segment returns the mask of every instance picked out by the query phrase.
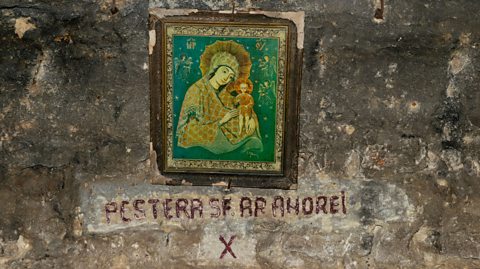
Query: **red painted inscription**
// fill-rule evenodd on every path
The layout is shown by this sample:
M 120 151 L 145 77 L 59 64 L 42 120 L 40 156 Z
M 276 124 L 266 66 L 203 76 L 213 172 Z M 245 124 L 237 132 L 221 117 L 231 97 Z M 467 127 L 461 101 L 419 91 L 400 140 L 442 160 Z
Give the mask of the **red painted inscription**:
M 222 259 L 225 255 L 227 252 L 231 254 L 233 258 L 237 258 L 236 257 L 234 253 L 231 248 L 231 246 L 233 242 L 236 237 L 235 235 L 231 236 L 229 242 L 227 243 L 223 237 L 224 236 L 220 235 L 219 239 L 225 246 L 225 248 L 222 252 L 220 256 L 220 259 Z
M 326 195 L 299 197 L 294 197 L 274 196 L 273 198 L 257 196 L 258 197 L 244 197 L 236 198 L 232 197 L 210 198 L 158 198 L 141 199 L 113 201 L 104 204 L 105 220 L 108 225 L 114 222 L 119 222 L 128 223 L 134 221 L 141 221 L 156 220 L 162 217 L 167 220 L 176 219 L 201 219 L 208 218 L 213 219 L 234 217 L 236 215 L 241 218 L 273 217 L 274 218 L 297 217 L 307 217 L 313 215 L 347 215 L 347 200 L 345 191 L 341 191 L 339 195 L 324 196 Z

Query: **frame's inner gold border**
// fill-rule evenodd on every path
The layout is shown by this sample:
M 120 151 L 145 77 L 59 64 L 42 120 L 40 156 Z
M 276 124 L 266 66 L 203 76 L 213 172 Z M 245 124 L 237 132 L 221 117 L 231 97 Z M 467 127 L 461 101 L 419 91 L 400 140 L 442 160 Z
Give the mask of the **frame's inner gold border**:
M 285 131 L 284 126 L 285 120 L 286 100 L 288 92 L 286 78 L 288 54 L 287 40 L 288 34 L 288 27 L 284 25 L 258 24 L 193 23 L 176 23 L 173 22 L 164 24 L 164 37 L 163 64 L 164 68 L 163 77 L 163 106 L 164 136 L 164 155 L 166 162 L 165 171 L 170 172 L 266 172 L 272 174 L 282 173 L 283 165 L 284 135 Z M 197 160 L 175 159 L 173 157 L 173 83 L 173 35 L 204 36 L 239 37 L 256 38 L 279 38 L 277 85 L 275 141 L 275 162 L 254 162 L 219 160 Z

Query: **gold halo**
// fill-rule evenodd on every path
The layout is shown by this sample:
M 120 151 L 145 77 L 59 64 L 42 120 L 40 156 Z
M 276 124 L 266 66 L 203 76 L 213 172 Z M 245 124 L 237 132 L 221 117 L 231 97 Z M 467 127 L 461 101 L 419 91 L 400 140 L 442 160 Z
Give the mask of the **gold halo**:
M 250 70 L 252 65 L 249 54 L 242 45 L 235 42 L 231 40 L 227 41 L 217 41 L 210 45 L 206 46 L 205 50 L 201 56 L 200 61 L 200 68 L 202 72 L 202 76 L 205 76 L 210 70 L 211 66 L 211 60 L 214 55 L 219 52 L 227 52 L 233 55 L 237 60 L 239 64 L 238 71 L 238 78 L 248 78 L 250 74 Z

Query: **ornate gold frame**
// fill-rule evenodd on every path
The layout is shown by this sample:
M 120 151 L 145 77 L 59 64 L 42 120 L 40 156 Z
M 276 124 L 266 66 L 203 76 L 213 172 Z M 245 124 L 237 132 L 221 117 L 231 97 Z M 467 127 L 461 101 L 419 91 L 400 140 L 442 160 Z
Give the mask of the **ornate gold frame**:
M 156 33 L 156 45 L 150 58 L 151 74 L 151 134 L 154 147 L 158 155 L 157 161 L 161 172 L 171 178 L 173 183 L 178 183 L 188 181 L 195 185 L 207 185 L 225 182 L 232 186 L 291 188 L 296 185 L 297 168 L 298 128 L 298 102 L 300 78 L 301 50 L 295 47 L 296 41 L 296 32 L 295 25 L 288 20 L 274 19 L 256 15 L 230 15 L 206 13 L 198 13 L 194 15 L 158 19 L 154 16 L 151 20 L 151 27 Z M 172 40 L 174 35 L 189 35 L 247 37 L 262 37 L 275 38 L 279 39 L 277 94 L 276 99 L 275 158 L 275 162 L 252 162 L 209 160 L 194 160 L 176 159 L 172 158 L 173 138 L 173 99 L 172 90 L 173 71 Z

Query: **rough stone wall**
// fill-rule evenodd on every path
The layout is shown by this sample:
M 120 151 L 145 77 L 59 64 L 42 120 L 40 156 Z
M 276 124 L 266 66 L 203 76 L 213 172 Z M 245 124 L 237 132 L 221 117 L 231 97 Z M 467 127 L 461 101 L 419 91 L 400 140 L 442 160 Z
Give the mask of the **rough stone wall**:
M 0 268 L 412 268 L 480 268 L 480 155 L 480 90 L 480 21 L 478 17 L 480 2 L 472 0 L 442 1 L 386 1 L 382 12 L 378 1 L 365 0 L 277 1 L 236 1 L 236 8 L 281 11 L 305 11 L 304 67 L 301 98 L 299 187 L 296 191 L 234 189 L 226 194 L 221 188 L 149 186 L 152 175 L 149 146 L 148 9 L 152 7 L 216 10 L 231 9 L 231 1 L 60 1 L 25 1 L 3 0 L 0 6 Z M 279 218 L 271 217 L 163 221 L 118 229 L 97 222 L 96 201 L 120 196 L 130 198 L 147 193 L 193 197 L 227 196 L 233 199 L 244 196 L 272 198 L 277 195 L 300 196 L 338 193 L 341 189 L 347 193 L 349 210 L 346 215 Z M 217 238 L 238 235 L 231 247 L 237 257 L 217 258 L 225 247 Z

